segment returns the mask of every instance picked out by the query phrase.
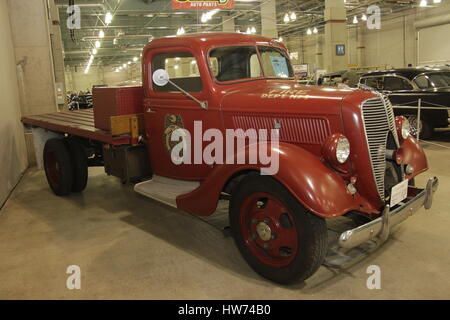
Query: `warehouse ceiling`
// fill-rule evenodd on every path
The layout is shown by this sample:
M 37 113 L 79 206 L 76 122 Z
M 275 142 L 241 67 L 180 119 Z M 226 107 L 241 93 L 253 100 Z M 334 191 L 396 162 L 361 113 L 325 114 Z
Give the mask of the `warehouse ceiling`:
M 183 27 L 186 33 L 201 32 L 222 31 L 223 16 L 235 19 L 236 30 L 244 32 L 250 27 L 255 27 L 256 33 L 260 33 L 261 27 L 260 7 L 265 2 L 271 0 L 235 0 L 235 8 L 231 10 L 222 10 L 216 14 L 206 23 L 201 23 L 201 15 L 207 10 L 172 10 L 171 0 L 74 0 L 75 5 L 79 6 L 81 10 L 81 29 L 75 30 L 72 36 L 66 24 L 68 17 L 68 0 L 54 0 L 59 9 L 66 65 L 83 67 L 88 61 L 97 40 L 101 41 L 101 46 L 97 51 L 93 64 L 113 67 L 129 61 L 139 56 L 144 45 L 153 38 L 176 34 L 178 29 Z M 316 27 L 319 32 L 323 32 L 323 14 L 325 1 L 309 0 L 277 0 L 277 16 L 272 18 L 277 20 L 279 35 L 283 37 L 304 35 L 307 29 Z M 418 3 L 407 1 L 346 0 L 348 23 L 352 26 L 352 20 L 355 15 L 361 16 L 369 5 L 376 4 L 382 8 L 382 13 L 388 14 L 394 12 L 410 9 Z M 283 21 L 287 12 L 290 15 L 294 11 L 296 15 L 296 19 L 287 23 Z M 111 24 L 106 24 L 105 15 L 108 11 L 113 17 Z M 99 39 L 99 31 L 104 31 L 104 37 Z

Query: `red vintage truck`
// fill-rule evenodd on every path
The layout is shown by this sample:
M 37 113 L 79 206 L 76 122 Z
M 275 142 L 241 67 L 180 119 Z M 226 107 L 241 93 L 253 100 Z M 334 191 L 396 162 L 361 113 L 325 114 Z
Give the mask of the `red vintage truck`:
M 63 196 L 73 192 L 81 192 L 86 186 L 89 166 L 104 166 L 106 173 L 119 177 L 123 182 L 135 183 L 134 189 L 138 193 L 194 215 L 207 216 L 214 213 L 220 199 L 228 200 L 230 228 L 236 244 L 245 259 L 256 272 L 266 278 L 279 283 L 307 280 L 324 262 L 335 267 L 355 260 L 354 249 L 369 244 L 375 249 L 389 237 L 391 227 L 403 221 L 422 207 L 429 209 L 439 180 L 432 176 L 423 190 L 415 186 L 414 178 L 428 169 L 427 158 L 418 143 L 409 133 L 408 121 L 402 117 L 395 117 L 388 99 L 375 91 L 299 86 L 293 74 L 286 47 L 278 41 L 251 35 L 220 33 L 210 33 L 161 38 L 151 41 L 142 52 L 142 87 L 98 88 L 93 89 L 94 110 L 67 111 L 23 118 L 23 123 L 33 128 L 37 156 L 42 158 L 48 182 L 55 194 Z M 336 243 L 329 245 L 327 238 L 327 221 L 344 215 L 352 217 L 358 222 L 356 227 L 342 233 Z M 231 155 L 226 155 L 226 146 L 215 148 L 210 160 L 199 158 L 197 149 L 204 150 L 221 135 L 225 137 L 233 129 L 236 139 L 243 138 L 246 143 L 233 145 Z M 265 149 L 277 162 L 276 170 L 267 175 L 268 164 L 260 159 L 252 162 L 248 156 L 254 148 Z M 258 129 L 278 133 L 264 139 L 250 140 Z M 233 161 L 243 155 L 246 161 Z M 176 147 L 179 155 L 173 158 Z

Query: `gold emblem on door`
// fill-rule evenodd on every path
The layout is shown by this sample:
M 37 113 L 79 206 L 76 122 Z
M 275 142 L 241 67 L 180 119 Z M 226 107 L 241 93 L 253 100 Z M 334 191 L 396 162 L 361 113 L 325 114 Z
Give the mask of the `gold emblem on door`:
M 184 127 L 182 119 L 180 115 L 176 115 L 168 114 L 165 117 L 165 122 L 163 136 L 163 144 L 165 145 L 166 149 L 170 155 L 175 145 L 176 145 L 180 142 L 178 141 L 172 141 L 171 136 L 172 138 L 172 133 L 178 129 L 184 129 Z

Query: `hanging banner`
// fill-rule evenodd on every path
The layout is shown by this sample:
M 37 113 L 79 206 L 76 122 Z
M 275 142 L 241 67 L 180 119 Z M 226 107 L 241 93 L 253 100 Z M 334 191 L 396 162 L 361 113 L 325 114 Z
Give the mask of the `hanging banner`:
M 172 0 L 172 9 L 176 10 L 179 9 L 187 10 L 188 9 L 198 10 L 221 9 L 234 9 L 234 0 Z

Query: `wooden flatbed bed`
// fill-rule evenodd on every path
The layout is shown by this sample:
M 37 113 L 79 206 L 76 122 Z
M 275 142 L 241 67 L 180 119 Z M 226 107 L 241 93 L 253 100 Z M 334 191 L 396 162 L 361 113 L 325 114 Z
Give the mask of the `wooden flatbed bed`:
M 46 114 L 22 117 L 22 121 L 24 124 L 57 132 L 70 134 L 76 136 L 114 145 L 118 145 L 131 144 L 131 136 L 127 135 L 119 135 L 115 136 L 111 132 L 95 128 L 93 109 L 81 109 L 83 110 L 69 111 L 64 111 Z

